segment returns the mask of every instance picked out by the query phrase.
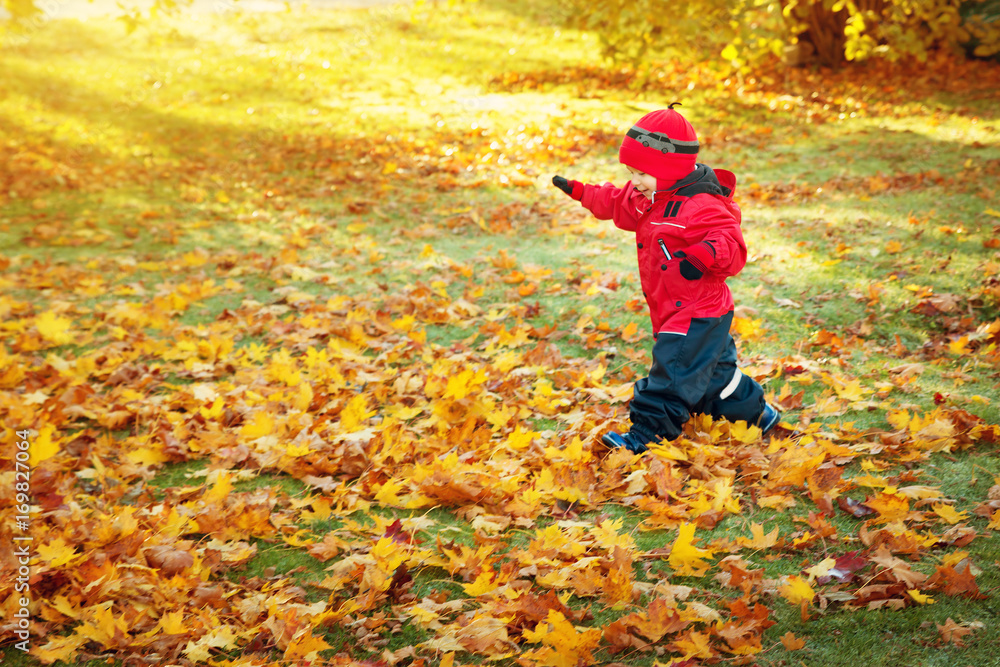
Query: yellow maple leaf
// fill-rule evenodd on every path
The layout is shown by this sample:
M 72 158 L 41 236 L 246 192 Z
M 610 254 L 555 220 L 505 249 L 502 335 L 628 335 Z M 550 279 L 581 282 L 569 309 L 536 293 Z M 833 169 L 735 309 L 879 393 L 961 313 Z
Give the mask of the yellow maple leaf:
M 838 396 L 843 399 L 854 402 L 862 401 L 872 390 L 862 386 L 860 380 L 854 379 L 845 383 L 837 382 L 834 385 L 834 389 Z
M 249 421 L 244 424 L 240 431 L 241 435 L 251 440 L 253 440 L 270 435 L 274 432 L 276 424 L 274 416 L 265 410 L 258 410 Z
M 534 438 L 541 434 L 531 430 L 525 431 L 519 423 L 512 433 L 510 433 L 503 445 L 515 451 L 521 451 L 529 447 Z M 505 415 L 509 419 L 510 415 Z
M 671 549 L 668 562 L 677 575 L 703 577 L 711 565 L 703 560 L 712 557 L 714 551 L 700 548 L 693 545 L 696 526 L 692 523 L 682 523 L 678 529 L 678 535 Z
M 54 597 L 50 603 L 51 607 L 52 607 L 64 615 L 74 619 L 79 619 L 81 614 L 80 608 L 73 605 L 66 596 L 59 595 Z
M 885 488 L 889 485 L 885 477 L 868 474 L 857 476 L 851 479 L 852 483 L 858 486 L 863 486 L 871 488 Z M 866 460 L 862 462 L 862 467 L 864 467 L 870 463 Z
M 394 573 L 399 566 L 408 559 L 408 555 L 405 549 L 391 538 L 383 537 L 372 547 L 370 554 L 375 560 L 376 565 L 384 572 L 389 573 Z
M 956 524 L 964 520 L 968 517 L 968 513 L 964 511 L 960 512 L 956 510 L 950 505 L 939 503 L 932 506 L 932 511 L 950 524 Z
M 128 451 L 125 455 L 128 460 L 136 464 L 146 466 L 151 466 L 168 461 L 168 457 L 159 449 L 151 447 L 141 447 L 136 449 Z
M 538 624 L 534 630 L 524 630 L 522 634 L 526 641 L 533 643 L 544 643 L 543 648 L 525 652 L 522 656 L 539 666 L 560 667 L 575 667 L 579 664 L 592 664 L 593 658 L 591 651 L 598 646 L 602 636 L 601 630 L 596 628 L 588 628 L 580 632 L 558 610 L 550 609 L 546 620 Z
M 591 460 L 591 451 L 583 449 L 583 444 L 579 436 L 574 436 L 573 440 L 562 449 L 555 447 L 549 447 L 545 448 L 544 453 L 547 459 L 554 460 L 563 460 L 581 463 Z
M 924 605 L 930 604 L 934 604 L 935 600 L 928 595 L 922 593 L 915 589 L 910 589 L 906 591 L 910 597 L 919 604 Z
M 988 528 L 994 530 L 1000 530 L 1000 508 L 992 514 L 991 519 L 987 527 Z
M 33 467 L 38 465 L 42 461 L 49 459 L 56 455 L 60 450 L 59 443 L 52 438 L 56 428 L 53 425 L 49 424 L 42 427 L 36 437 L 29 441 L 29 465 Z
M 763 319 L 755 319 L 736 316 L 733 319 L 731 328 L 734 333 L 739 335 L 740 339 L 746 341 L 752 341 L 761 337 L 764 330 L 763 323 Z
M 405 484 L 397 479 L 391 478 L 384 483 L 379 489 L 373 498 L 378 502 L 386 505 L 397 506 L 401 503 L 398 495 L 400 492 L 405 490 Z
M 188 631 L 184 624 L 185 613 L 181 611 L 168 611 L 160 618 L 159 625 L 164 634 L 186 634 Z
M 750 444 L 756 441 L 761 437 L 762 431 L 758 426 L 749 424 L 744 421 L 738 421 L 730 425 L 730 436 L 734 439 L 745 444 Z
M 50 664 L 56 661 L 61 661 L 67 664 L 76 664 L 75 656 L 78 649 L 89 640 L 81 634 L 73 634 L 66 637 L 59 637 L 51 634 L 47 636 L 49 641 L 43 646 L 31 648 L 30 654 L 46 664 Z
M 306 412 L 313 401 L 314 396 L 314 392 L 309 382 L 299 382 L 297 392 L 293 395 L 292 400 L 293 406 L 298 410 L 302 412 Z
M 620 609 L 632 601 L 634 590 L 634 581 L 632 565 L 632 559 L 627 555 L 631 553 L 620 547 L 615 547 L 616 563 L 610 570 L 604 580 L 602 588 L 602 601 L 616 609 Z
M 340 428 L 345 433 L 352 433 L 361 429 L 363 424 L 376 413 L 373 411 L 369 411 L 367 405 L 367 397 L 363 394 L 357 394 L 350 400 L 341 413 L 340 418 Z
M 948 346 L 951 353 L 957 355 L 964 355 L 969 353 L 968 345 L 969 341 L 968 336 L 963 336 L 950 342 Z
M 233 490 L 232 475 L 226 471 L 222 471 L 217 474 L 214 484 L 203 496 L 203 500 L 207 503 L 213 504 L 221 501 L 227 497 Z
M 226 649 L 233 648 L 236 644 L 237 637 L 230 625 L 212 629 L 197 641 L 192 640 L 187 643 L 183 653 L 190 659 L 201 662 L 207 662 L 211 660 L 210 648 Z
M 883 492 L 873 498 L 866 500 L 865 505 L 879 513 L 881 521 L 890 522 L 904 519 L 909 515 L 909 501 L 905 496 L 893 493 Z
M 468 584 L 462 584 L 463 589 L 469 597 L 476 597 L 490 593 L 498 587 L 496 580 L 496 575 L 491 568 L 484 568 L 473 582 Z
M 36 328 L 43 339 L 56 345 L 64 345 L 73 341 L 73 336 L 67 333 L 73 324 L 71 319 L 60 317 L 51 311 L 47 311 L 36 318 L 35 323 Z
M 44 543 L 38 544 L 35 549 L 39 559 L 53 569 L 70 563 L 81 558 L 84 555 L 75 553 L 75 546 L 68 544 L 61 536 Z
M 311 449 L 308 443 L 303 443 L 301 444 L 292 444 L 287 447 L 286 452 L 289 456 L 297 458 L 298 457 L 304 456 L 310 453 Z
M 409 614 L 417 626 L 423 629 L 438 629 L 443 626 L 438 622 L 440 615 L 436 612 L 418 605 L 414 605 L 405 609 L 405 613 Z
M 815 592 L 807 581 L 795 575 L 788 577 L 785 584 L 778 588 L 778 593 L 794 605 L 799 605 L 804 602 L 810 604 L 815 596 Z
M 321 637 L 313 635 L 311 628 L 302 632 L 293 639 L 289 644 L 284 654 L 284 659 L 288 661 L 312 661 L 317 660 L 319 651 L 325 650 L 333 648 Z
M 104 646 L 110 646 L 116 643 L 119 638 L 128 636 L 129 624 L 124 618 L 120 617 L 116 619 L 111 608 L 111 600 L 103 604 L 108 606 L 97 606 L 94 610 L 92 617 L 86 622 L 76 628 L 76 633 L 83 636 Z
M 631 535 L 618 532 L 624 527 L 623 519 L 619 518 L 614 520 L 606 519 L 596 526 L 590 529 L 590 533 L 595 539 L 597 545 L 611 552 L 615 547 L 619 547 L 630 550 L 635 549 L 635 543 Z
M 805 571 L 809 576 L 809 581 L 811 582 L 815 580 L 815 578 L 825 576 L 836 566 L 836 559 L 828 557 L 819 563 L 805 570 Z
M 476 386 L 485 382 L 487 377 L 483 368 L 476 371 L 467 369 L 457 374 L 449 376 L 444 396 L 444 398 L 452 398 L 456 400 L 461 400 L 473 392 Z
M 674 644 L 678 650 L 684 653 L 682 660 L 688 660 L 695 658 L 709 659 L 713 657 L 713 653 L 709 643 L 709 634 L 695 631 L 689 631 L 683 636 L 675 641 Z
M 216 420 L 222 417 L 224 413 L 224 402 L 222 398 L 216 398 L 210 407 L 208 408 L 203 407 L 199 408 L 199 412 L 206 421 Z

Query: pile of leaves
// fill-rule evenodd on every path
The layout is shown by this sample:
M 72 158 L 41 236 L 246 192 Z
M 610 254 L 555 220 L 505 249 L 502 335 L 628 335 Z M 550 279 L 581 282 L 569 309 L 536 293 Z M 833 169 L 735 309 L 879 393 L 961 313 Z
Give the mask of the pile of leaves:
M 44 312 L 7 300 L 19 317 L 2 356 L 3 406 L 8 422 L 32 431 L 32 490 L 40 513 L 32 532 L 38 546 L 32 585 L 39 601 L 32 629 L 43 639 L 31 652 L 45 662 L 103 655 L 142 656 L 144 660 L 266 665 L 276 650 L 284 660 L 313 659 L 330 646 L 323 632 L 337 626 L 355 637 L 356 646 L 375 651 L 408 624 L 430 637 L 405 651 L 411 659 L 459 652 L 519 659 L 522 665 L 590 664 L 598 647 L 613 655 L 666 651 L 685 660 L 757 653 L 774 605 L 794 604 L 806 618 L 812 609 L 926 605 L 936 594 L 980 598 L 978 567 L 960 548 L 1000 525 L 1000 485 L 969 514 L 923 479 L 919 470 L 886 476 L 879 469 L 924 463 L 934 452 L 955 452 L 1000 438 L 1000 429 L 952 406 L 922 414 L 892 409 L 885 431 L 822 424 L 812 418 L 846 412 L 871 393 L 856 380 L 832 374 L 801 357 L 757 367 L 759 380 L 785 381 L 775 401 L 799 416 L 764 442 L 757 427 L 693 418 L 682 437 L 641 457 L 602 449 L 597 436 L 619 424 L 631 386 L 610 374 L 603 355 L 568 359 L 548 340 L 557 332 L 527 325 L 524 305 L 489 314 L 474 302 L 421 283 L 362 300 L 337 295 L 326 300 L 289 289 L 280 303 L 244 303 L 206 324 L 183 325 L 177 317 L 209 296 L 239 287 L 228 275 L 251 269 L 281 275 L 296 269 L 266 257 L 206 254 L 165 263 L 166 271 L 199 262 L 207 277 L 89 312 L 77 305 Z M 261 543 L 283 543 L 329 565 L 326 578 L 305 585 L 286 575 L 228 577 L 255 556 Z M 63 275 L 20 270 L 18 289 L 39 288 L 38 280 L 99 288 L 102 276 L 123 268 L 115 259 Z M 162 464 L 206 459 L 197 484 L 160 490 L 148 485 Z M 743 557 L 761 551 L 810 563 L 799 574 L 770 578 Z M 301 480 L 311 491 L 295 496 L 268 485 L 240 492 L 240 482 L 272 472 Z M 446 508 L 471 527 L 471 541 L 450 541 L 425 511 Z M 798 515 L 791 530 L 766 529 L 752 518 L 761 507 Z M 427 343 L 427 326 L 461 325 L 470 336 L 449 346 Z M 677 536 L 652 549 L 638 548 L 634 531 L 675 531 Z M 737 539 L 712 537 L 710 530 L 728 517 L 742 518 L 746 527 Z M 707 603 L 694 592 L 702 578 L 715 577 L 727 593 Z M 593 626 L 593 606 L 627 611 L 642 600 L 642 609 Z M 642 519 L 628 530 L 607 504 L 640 510 Z M 803 406 L 795 385 L 823 384 L 815 405 Z M 417 572 L 440 582 L 418 596 L 412 590 Z M 4 473 L 5 512 L 12 513 L 13 473 Z M 838 512 L 857 522 L 845 531 L 829 521 Z M 55 350 L 87 342 L 92 350 L 78 355 Z M 936 553 L 930 574 L 913 566 Z M 391 508 L 419 511 L 393 520 Z M 858 460 L 864 473 L 844 474 Z M 993 355 L 1000 328 L 987 341 Z

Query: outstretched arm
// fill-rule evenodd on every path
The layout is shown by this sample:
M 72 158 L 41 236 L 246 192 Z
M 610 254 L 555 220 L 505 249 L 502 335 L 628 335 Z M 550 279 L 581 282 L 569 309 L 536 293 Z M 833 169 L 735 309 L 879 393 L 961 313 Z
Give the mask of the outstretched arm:
M 612 220 L 617 227 L 627 231 L 635 231 L 637 222 L 643 211 L 636 203 L 640 198 L 642 203 L 646 201 L 642 196 L 638 195 L 631 183 L 622 188 L 617 187 L 609 183 L 600 186 L 585 184 L 556 175 L 552 180 L 553 184 L 572 198 L 578 201 L 596 217 L 602 220 Z

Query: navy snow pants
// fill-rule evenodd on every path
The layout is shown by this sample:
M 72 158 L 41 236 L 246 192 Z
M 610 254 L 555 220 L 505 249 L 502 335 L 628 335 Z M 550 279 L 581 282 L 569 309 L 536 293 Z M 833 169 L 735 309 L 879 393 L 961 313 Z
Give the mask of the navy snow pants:
M 680 435 L 683 425 L 692 414 L 703 413 L 715 418 L 724 417 L 730 421 L 744 420 L 754 424 L 764 410 L 765 402 L 763 389 L 756 381 L 740 372 L 737 366 L 737 349 L 730 332 L 733 315 L 730 311 L 720 318 L 693 318 L 687 335 L 661 333 L 656 336 L 649 376 L 636 382 L 630 408 L 632 430 L 652 440 L 673 439 Z

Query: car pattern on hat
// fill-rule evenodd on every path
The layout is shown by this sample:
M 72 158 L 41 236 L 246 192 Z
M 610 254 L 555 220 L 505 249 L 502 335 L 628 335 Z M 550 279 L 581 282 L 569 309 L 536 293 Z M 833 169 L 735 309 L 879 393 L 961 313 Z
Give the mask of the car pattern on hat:
M 631 128 L 625 135 L 641 143 L 645 147 L 651 147 L 665 154 L 670 153 L 693 154 L 697 154 L 699 149 L 699 145 L 698 141 L 685 141 L 672 139 L 664 134 L 647 130 L 636 125 Z

